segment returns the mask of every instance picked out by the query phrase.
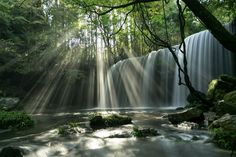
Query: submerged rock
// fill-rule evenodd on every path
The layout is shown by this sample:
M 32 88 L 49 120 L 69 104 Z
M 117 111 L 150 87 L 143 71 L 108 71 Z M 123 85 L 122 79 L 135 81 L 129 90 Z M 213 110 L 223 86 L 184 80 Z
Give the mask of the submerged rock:
M 0 153 L 0 157 L 23 157 L 23 155 L 20 149 L 19 148 L 11 147 L 6 147 L 2 149 Z
M 180 112 L 170 114 L 167 116 L 169 120 L 172 124 L 178 124 L 185 121 L 192 122 L 200 123 L 201 122 L 204 120 L 203 111 L 195 107 L 196 108 L 190 108 Z

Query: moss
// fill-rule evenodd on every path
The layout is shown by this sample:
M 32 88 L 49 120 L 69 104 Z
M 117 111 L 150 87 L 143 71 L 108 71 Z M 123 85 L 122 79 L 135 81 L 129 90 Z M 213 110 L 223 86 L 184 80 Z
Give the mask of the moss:
M 224 74 L 220 76 L 220 79 L 227 82 L 230 82 L 236 85 L 236 77 Z
M 90 126 L 94 129 L 104 128 L 109 127 L 113 127 L 122 125 L 126 124 L 130 124 L 132 123 L 132 119 L 130 117 L 126 116 L 122 116 L 114 114 L 106 117 L 99 116 L 95 116 L 90 119 Z
M 224 101 L 229 104 L 235 105 L 236 107 L 236 90 L 233 91 L 228 93 L 224 96 Z
M 141 129 L 137 128 L 139 127 L 134 127 L 132 132 L 130 133 L 135 137 L 143 137 L 152 136 L 156 136 L 160 134 L 158 133 L 157 130 L 151 128 Z
M 234 90 L 235 90 L 236 84 L 236 77 L 227 75 L 222 75 L 218 78 L 220 79 L 215 79 L 211 81 L 208 87 L 207 97 L 212 100 L 216 101 L 218 100 L 222 100 L 225 94 Z
M 222 128 L 213 128 L 215 129 L 211 129 L 210 131 L 213 138 L 213 142 L 218 146 L 221 148 L 229 150 L 235 149 L 234 146 L 235 148 L 236 142 L 236 134 L 235 130 L 231 131 L 233 130 L 226 130 Z
M 28 128 L 33 126 L 34 124 L 34 122 L 30 116 L 23 112 L 15 111 L 7 112 L 9 111 L 0 111 L 0 129 L 6 129 L 10 128 L 17 129 L 19 130 Z

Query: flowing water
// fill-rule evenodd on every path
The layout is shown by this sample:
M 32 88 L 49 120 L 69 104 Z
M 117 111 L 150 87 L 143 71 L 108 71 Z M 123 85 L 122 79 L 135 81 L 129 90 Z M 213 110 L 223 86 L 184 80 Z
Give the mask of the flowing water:
M 131 116 L 133 120 L 133 124 L 92 131 L 88 126 L 88 122 L 89 112 L 69 114 L 54 114 L 34 115 L 34 117 L 37 122 L 37 128 L 27 131 L 27 133 L 24 131 L 15 135 L 11 133 L 10 135 L 4 134 L 0 134 L 0 150 L 4 147 L 11 146 L 19 148 L 24 152 L 24 157 L 125 157 L 141 157 L 145 156 L 152 157 L 190 157 L 223 157 L 230 156 L 230 152 L 219 149 L 209 142 L 210 138 L 206 130 L 187 130 L 174 127 L 164 118 L 161 117 L 167 112 L 159 110 L 144 110 L 140 111 L 134 110 L 125 110 L 121 111 L 117 110 L 116 112 L 112 111 L 112 113 L 119 113 Z M 78 133 L 64 136 L 58 134 L 58 130 L 54 129 L 60 125 L 59 121 L 69 121 L 72 120 L 77 120 L 81 124 L 77 127 Z M 150 127 L 156 129 L 160 134 L 159 136 L 143 138 L 137 138 L 129 136 L 134 125 L 145 128 Z M 125 135 L 123 136 L 113 136 L 115 135 Z M 100 114 L 108 114 L 103 112 Z M 42 125 L 47 126 L 43 128 Z
M 161 49 L 150 53 L 145 56 L 137 57 L 131 57 L 125 60 L 120 61 L 110 67 L 105 60 L 105 53 L 98 52 L 95 59 L 86 57 L 80 48 L 75 49 L 67 50 L 58 56 L 62 57 L 48 68 L 48 69 L 39 79 L 22 103 L 26 111 L 30 113 L 63 112 L 74 112 L 82 109 L 99 108 L 122 108 L 159 107 L 176 107 L 185 105 L 188 92 L 187 87 L 178 85 L 179 79 L 178 74 L 178 70 L 171 54 L 168 49 Z M 209 31 L 203 31 L 190 36 L 185 39 L 187 52 L 188 68 L 190 78 L 193 85 L 197 90 L 206 93 L 207 87 L 210 80 L 223 73 L 230 74 L 235 74 L 235 56 L 227 50 L 211 35 Z M 179 50 L 179 46 L 173 46 L 182 66 L 182 54 Z M 231 24 L 226 26 L 230 32 L 235 33 L 235 28 Z M 81 65 L 82 60 L 86 60 Z
M 72 51 L 66 52 L 64 58 L 49 68 L 47 72 L 40 77 L 38 82 L 30 92 L 24 101 L 26 111 L 32 113 L 37 125 L 32 130 L 20 132 L 15 134 L 11 133 L 0 133 L 0 150 L 6 146 L 15 146 L 22 149 L 25 157 L 58 157 L 62 156 L 79 157 L 89 157 L 93 156 L 102 157 L 130 157 L 147 156 L 154 157 L 158 156 L 163 157 L 210 157 L 222 157 L 229 156 L 230 152 L 219 149 L 209 142 L 210 138 L 206 130 L 180 130 L 170 125 L 167 119 L 161 117 L 166 114 L 164 111 L 160 112 L 160 108 L 167 108 L 181 106 L 185 105 L 185 100 L 188 93 L 186 89 L 177 85 L 178 81 L 178 77 L 177 68 L 170 53 L 167 49 L 161 49 L 142 57 L 130 58 L 119 62 L 108 68 L 104 62 L 102 52 L 97 57 L 95 67 L 94 62 L 90 62 L 84 67 L 77 63 L 81 60 L 79 54 Z M 223 73 L 231 74 L 235 73 L 234 59 L 233 55 L 221 46 L 212 36 L 208 31 L 203 31 L 186 38 L 188 63 L 190 77 L 194 86 L 199 91 L 206 92 L 207 85 L 211 79 Z M 85 112 L 95 112 L 99 110 L 94 108 L 107 109 L 120 111 L 122 110 L 133 118 L 133 124 L 120 127 L 94 131 L 86 131 L 88 124 L 89 113 L 81 113 L 83 108 Z M 156 137 L 142 138 L 127 137 L 123 138 L 111 138 L 110 135 L 117 133 L 131 132 L 134 125 L 142 127 L 149 127 L 157 129 L 162 135 Z M 71 119 L 78 120 L 84 127 L 79 128 L 85 130 L 77 134 L 65 137 L 61 137 L 58 133 L 57 126 Z M 92 66 L 87 72 L 86 77 L 79 71 L 81 68 L 85 69 Z M 229 26 L 228 29 L 232 32 L 236 32 Z M 177 52 L 180 59 L 182 54 Z M 81 111 L 75 115 L 76 110 Z M 62 110 L 64 114 L 59 114 Z

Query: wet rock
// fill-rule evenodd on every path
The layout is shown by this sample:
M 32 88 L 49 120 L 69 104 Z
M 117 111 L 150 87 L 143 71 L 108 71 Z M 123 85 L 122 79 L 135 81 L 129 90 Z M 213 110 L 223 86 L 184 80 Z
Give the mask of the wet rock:
M 236 90 L 233 91 L 226 94 L 225 95 L 223 99 L 223 100 L 218 101 L 214 107 L 215 110 L 217 114 L 222 116 L 223 115 L 227 113 L 235 115 L 233 114 L 236 114 Z
M 106 127 L 105 122 L 105 121 L 102 116 L 95 116 L 90 119 L 90 124 L 91 128 L 96 129 L 105 128 Z
M 178 124 L 185 121 L 192 122 L 200 123 L 204 120 L 203 111 L 195 107 L 196 108 L 190 108 L 180 112 L 169 114 L 168 117 L 169 121 L 173 124 Z
M 207 98 L 213 101 L 223 100 L 222 99 L 224 98 L 225 94 L 226 94 L 236 89 L 236 84 L 235 82 L 236 78 L 232 76 L 226 75 L 222 75 L 218 78 L 220 79 L 215 79 L 211 81 L 208 87 Z
M 212 122 L 212 123 L 209 127 L 209 129 L 220 128 L 224 129 L 225 130 L 235 130 L 236 133 L 236 115 L 225 114 L 225 115 L 218 119 Z
M 224 74 L 219 77 L 219 78 L 224 81 L 229 82 L 235 85 L 236 85 L 236 77 Z
M 135 137 L 140 137 L 155 136 L 159 136 L 160 134 L 158 131 L 152 128 L 141 128 L 141 129 L 137 127 L 134 127 L 132 132 L 130 133 Z
M 0 153 L 0 157 L 23 157 L 23 155 L 20 149 L 19 148 L 11 147 L 6 147 L 2 149 Z
M 115 127 L 127 124 L 131 124 L 132 123 L 132 119 L 131 118 L 127 116 L 124 116 L 113 114 L 105 117 L 99 116 L 95 116 L 90 119 L 90 124 L 91 128 L 95 129 L 99 129 L 109 127 Z
M 0 109 L 6 110 L 10 110 L 16 107 L 18 103 L 20 100 L 19 98 L 4 97 L 2 98 L 0 98 Z
M 195 141 L 199 140 L 199 137 L 195 136 L 193 136 L 191 140 Z
M 122 132 L 124 133 L 120 133 L 109 136 L 109 138 L 127 138 L 132 137 L 130 133 L 126 132 Z
M 185 122 L 178 124 L 177 127 L 182 130 L 187 130 L 198 129 L 199 128 L 199 124 L 192 122 L 186 122 L 185 120 Z
M 231 150 L 235 149 L 236 143 L 236 115 L 225 114 L 224 116 L 223 116 L 219 119 L 214 121 L 209 127 L 213 141 L 215 144 L 221 148 Z
M 204 115 L 204 122 L 205 126 L 209 126 L 213 121 L 219 118 L 219 116 L 217 116 L 215 112 L 205 112 Z

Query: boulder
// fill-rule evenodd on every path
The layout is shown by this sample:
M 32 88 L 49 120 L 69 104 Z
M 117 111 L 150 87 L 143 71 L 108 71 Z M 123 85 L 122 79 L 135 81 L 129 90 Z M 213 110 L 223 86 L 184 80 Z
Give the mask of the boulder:
M 230 104 L 231 104 L 236 107 L 236 90 L 233 91 L 228 93 L 224 96 L 224 102 Z
M 212 122 L 212 123 L 209 127 L 209 129 L 220 128 L 224 129 L 225 130 L 235 130 L 236 133 L 236 115 L 225 114 L 225 115 L 218 119 Z
M 232 114 L 236 114 L 236 90 L 233 91 L 226 94 L 225 95 L 223 99 L 223 100 L 218 101 L 215 106 L 216 107 L 214 107 L 217 114 L 222 116 L 223 115 L 227 113 Z
M 20 149 L 19 148 L 11 147 L 6 147 L 2 149 L 0 153 L 0 157 L 23 157 L 23 155 Z
M 236 77 L 231 76 L 227 75 L 222 75 L 218 78 L 220 79 L 215 79 L 211 81 L 208 87 L 207 96 L 207 98 L 213 101 L 215 101 L 222 100 L 226 94 L 234 90 L 236 90 Z
M 219 77 L 221 80 L 234 84 L 235 86 L 236 84 L 236 77 L 224 74 Z
M 221 148 L 230 150 L 234 150 L 236 145 L 236 115 L 225 114 L 224 116 L 223 116 L 219 119 L 214 121 L 209 127 L 210 131 L 212 136 L 213 142 Z
M 169 114 L 168 114 L 167 118 L 168 116 L 169 121 L 173 124 L 178 124 L 185 121 L 192 122 L 200 123 L 203 122 L 204 119 L 203 112 L 202 110 L 196 107 L 194 108 L 190 108 L 180 112 Z
M 205 126 L 209 126 L 212 122 L 219 118 L 219 116 L 217 116 L 215 112 L 212 112 L 208 111 L 210 112 L 205 112 L 204 115 L 204 120 L 205 118 L 204 122 Z
M 6 110 L 10 110 L 16 107 L 20 100 L 19 98 L 15 97 L 2 97 L 4 98 L 0 98 L 0 109 Z

